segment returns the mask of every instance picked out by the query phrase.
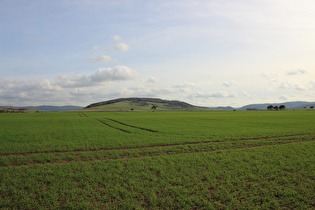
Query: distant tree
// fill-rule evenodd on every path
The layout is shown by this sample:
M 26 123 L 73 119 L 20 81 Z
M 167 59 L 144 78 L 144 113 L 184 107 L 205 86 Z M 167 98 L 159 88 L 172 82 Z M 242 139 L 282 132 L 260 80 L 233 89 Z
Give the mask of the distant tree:
M 278 110 L 280 108 L 278 106 L 274 106 L 274 110 Z
M 281 110 L 285 110 L 286 109 L 285 105 L 280 105 L 279 108 Z
M 154 105 L 151 107 L 151 110 L 155 111 L 157 107 L 158 106 Z
M 314 109 L 314 106 L 310 106 L 310 109 Z
M 134 111 L 134 108 L 131 108 L 131 111 Z
M 272 110 L 274 107 L 271 105 L 270 104 L 267 108 L 267 110 Z

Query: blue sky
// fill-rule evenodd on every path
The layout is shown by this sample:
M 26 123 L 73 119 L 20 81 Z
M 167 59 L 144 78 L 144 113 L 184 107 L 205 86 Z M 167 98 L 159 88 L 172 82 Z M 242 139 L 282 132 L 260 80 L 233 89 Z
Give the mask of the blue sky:
M 311 0 L 257 0 L 253 1 L 243 0 L 228 1 L 200 0 L 189 1 L 181 0 L 161 0 L 157 1 L 131 0 L 108 1 L 104 0 L 0 0 L 0 105 L 78 105 L 85 106 L 91 103 L 121 97 L 155 97 L 185 101 L 196 105 L 211 106 L 240 106 L 252 103 L 295 101 L 300 100 L 315 101 L 315 2 Z

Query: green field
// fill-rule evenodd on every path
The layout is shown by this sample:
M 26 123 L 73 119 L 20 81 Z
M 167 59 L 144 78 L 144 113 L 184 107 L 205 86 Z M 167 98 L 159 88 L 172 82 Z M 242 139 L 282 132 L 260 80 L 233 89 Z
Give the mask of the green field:
M 95 208 L 114 209 L 238 209 L 269 208 L 278 209 L 315 209 L 315 111 L 235 111 L 183 112 L 69 112 L 47 113 L 0 113 L 0 209 L 91 209 Z

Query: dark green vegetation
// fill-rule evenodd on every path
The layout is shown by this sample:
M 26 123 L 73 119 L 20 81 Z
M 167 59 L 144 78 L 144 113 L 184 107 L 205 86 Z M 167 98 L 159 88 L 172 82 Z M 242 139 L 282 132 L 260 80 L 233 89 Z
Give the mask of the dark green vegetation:
M 114 112 L 121 111 L 146 111 L 150 110 L 154 111 L 158 110 L 159 111 L 198 111 L 209 110 L 208 108 L 195 106 L 187 103 L 175 100 L 166 100 L 155 98 L 121 98 L 112 100 L 100 102 L 88 105 L 84 111 L 116 111 Z
M 264 208 L 315 209 L 315 182 L 315 112 L 305 111 L 261 112 L 225 112 L 115 112 L 97 113 L 93 112 L 61 113 L 0 114 L 0 208 L 19 208 L 30 209 L 53 208 L 75 209 L 100 208 L 112 209 L 119 208 L 162 209 L 173 208 L 180 209 L 243 208 L 247 209 Z

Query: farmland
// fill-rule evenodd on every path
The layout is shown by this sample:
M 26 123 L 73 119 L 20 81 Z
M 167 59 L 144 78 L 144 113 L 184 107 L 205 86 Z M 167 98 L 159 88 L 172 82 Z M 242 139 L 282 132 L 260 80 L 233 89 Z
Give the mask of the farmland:
M 69 112 L 47 113 L 4 113 L 0 115 L 0 208 L 24 208 L 28 209 L 57 208 L 77 209 L 82 208 L 130 208 L 151 209 L 182 208 L 186 209 L 195 208 L 285 208 L 310 209 L 315 208 L 315 163 L 315 112 L 311 111 L 221 111 L 207 112 Z

